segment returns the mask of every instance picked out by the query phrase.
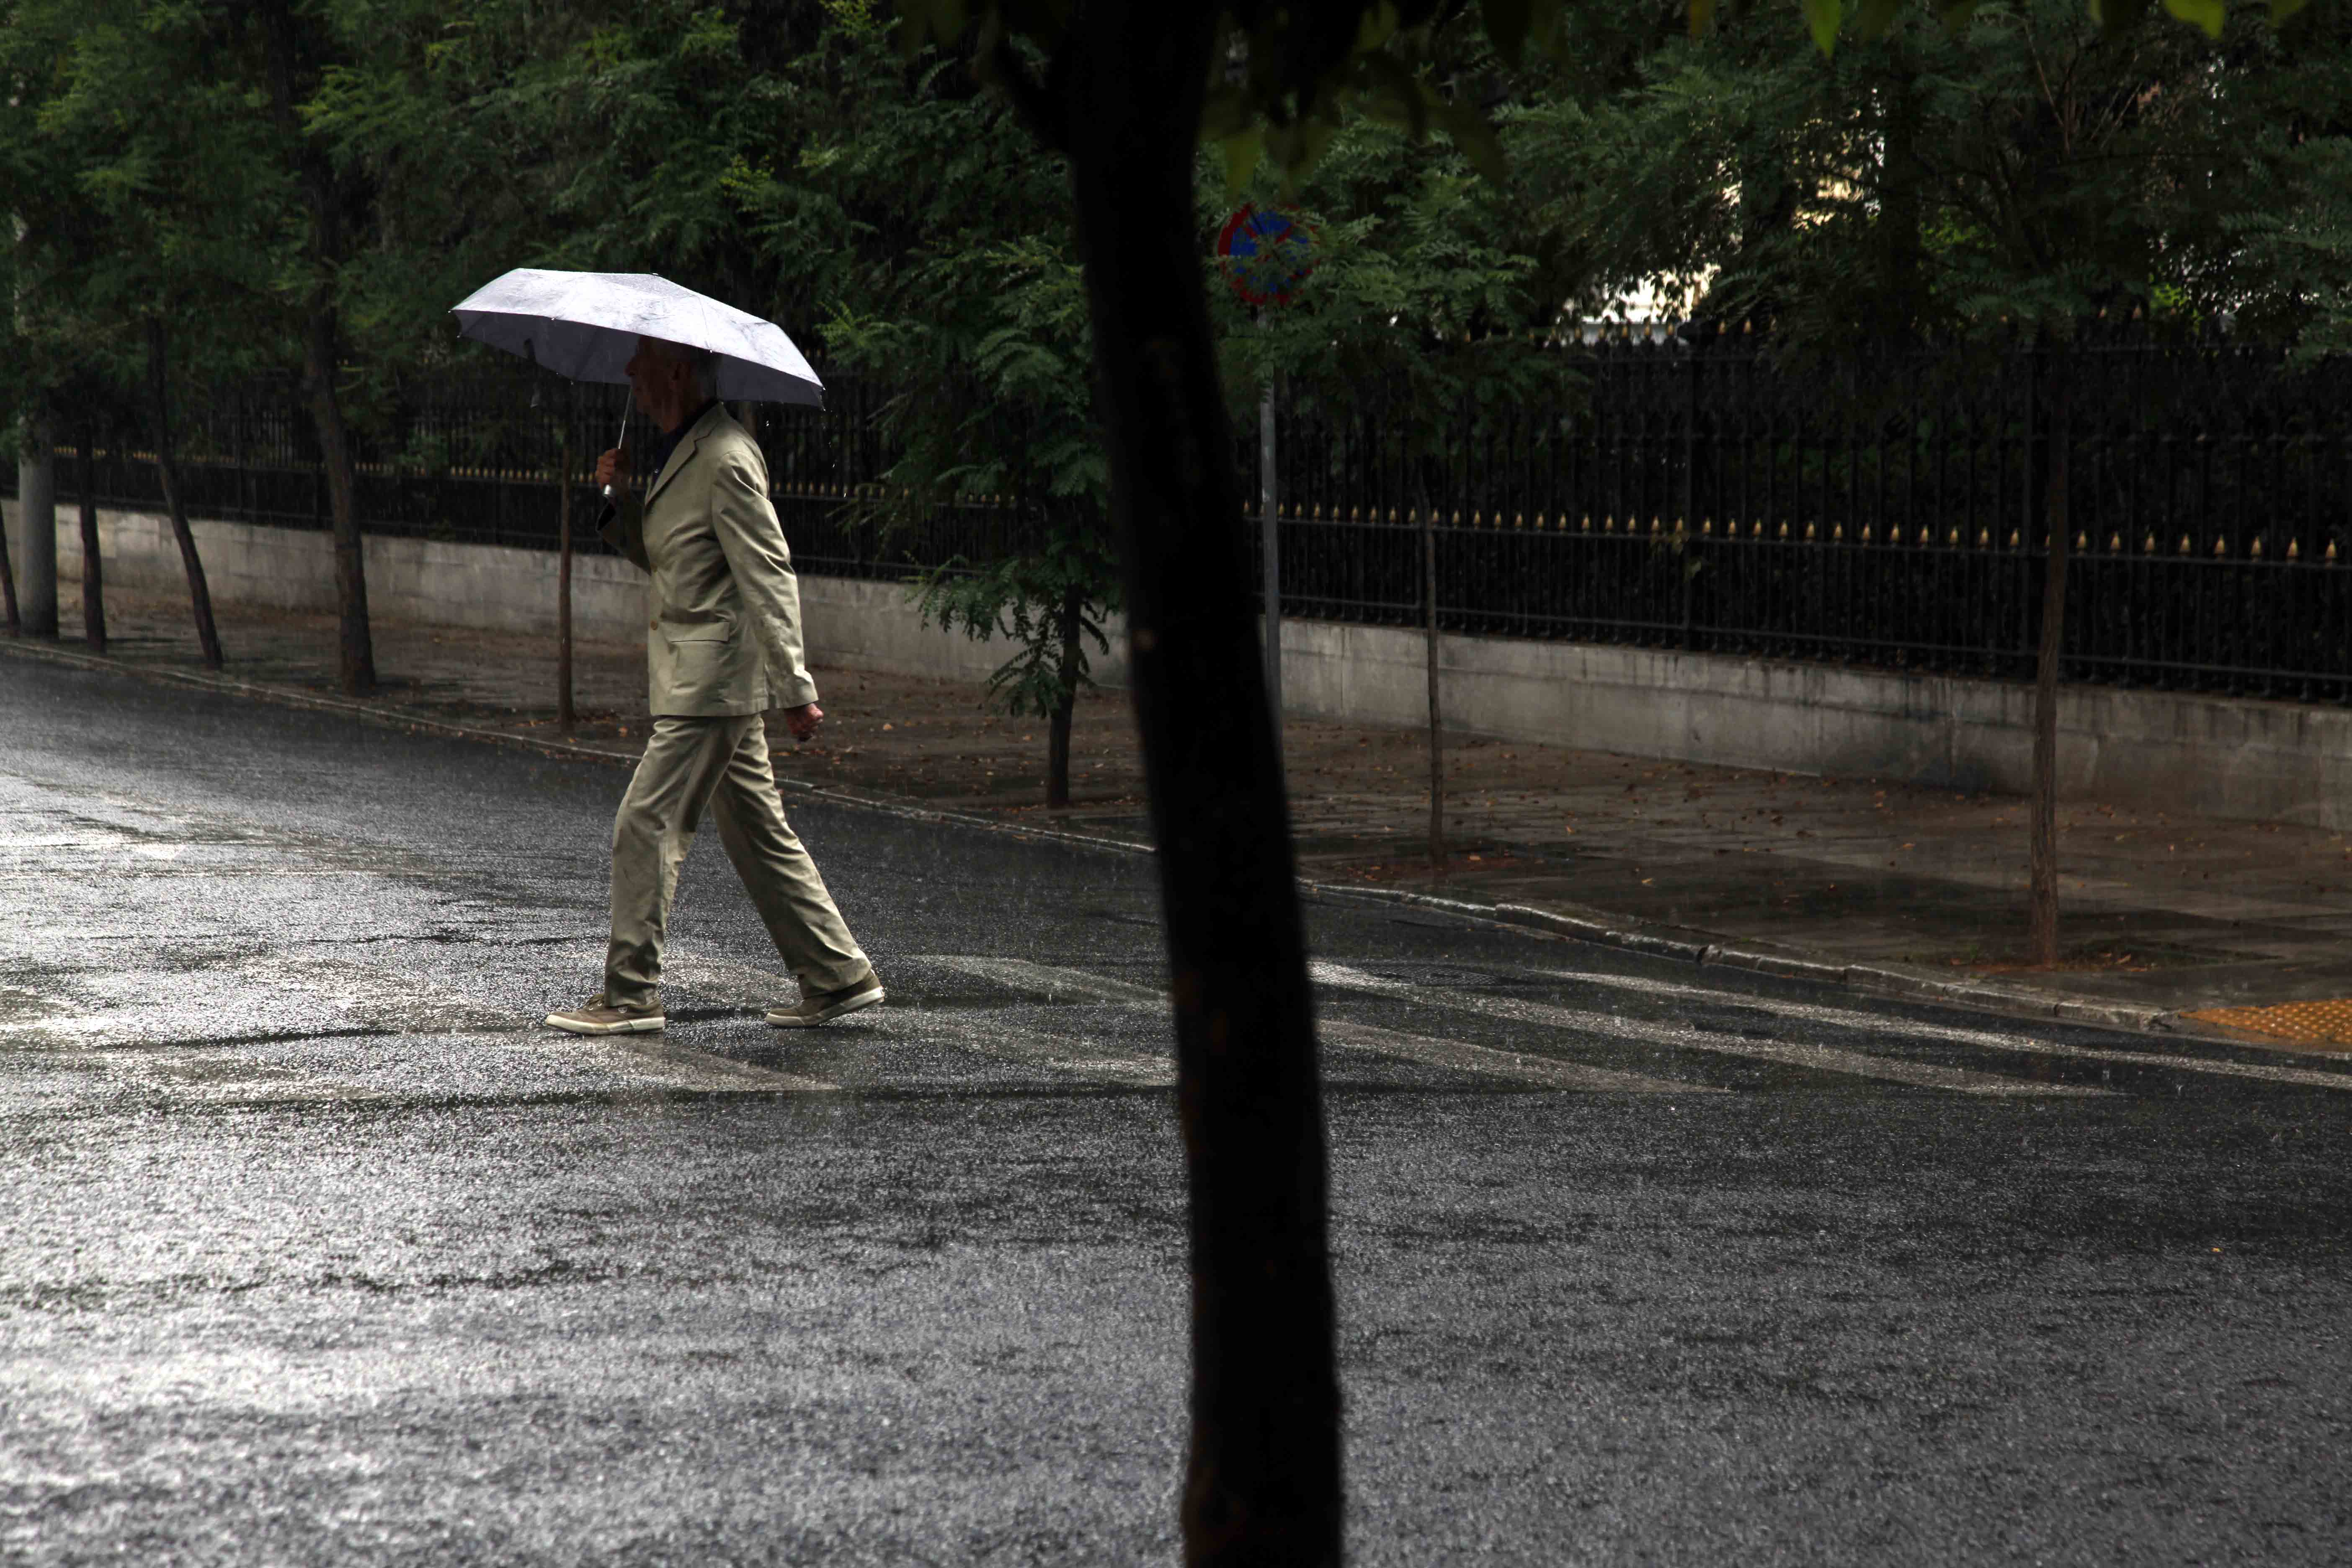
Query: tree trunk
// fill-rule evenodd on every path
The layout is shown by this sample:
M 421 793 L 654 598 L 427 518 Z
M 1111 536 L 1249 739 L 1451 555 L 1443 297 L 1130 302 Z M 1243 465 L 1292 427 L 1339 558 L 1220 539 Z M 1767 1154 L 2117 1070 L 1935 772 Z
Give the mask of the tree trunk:
M 342 418 L 335 384 L 337 326 L 332 308 L 315 301 L 305 326 L 305 377 L 328 487 L 339 610 L 339 678 L 342 691 L 352 696 L 369 695 L 376 687 L 364 568 L 364 547 L 356 513 L 356 477 L 347 428 Z
M 1436 515 L 1433 507 L 1424 511 L 1423 542 L 1426 677 L 1429 761 L 1429 855 L 1433 875 L 1443 879 L 1446 872 L 1442 711 L 1440 679 L 1435 536 Z
M 13 637 L 21 637 L 24 631 L 16 594 L 15 572 L 7 549 L 5 512 L 0 512 L 0 608 L 5 608 L 5 626 L 7 635 Z
M 94 435 L 86 418 L 78 430 L 79 526 L 82 555 L 81 595 L 85 639 L 91 651 L 103 656 L 108 650 L 108 637 L 103 599 L 102 567 L 95 484 Z
M 1075 584 L 1066 590 L 1059 612 L 1061 693 L 1050 718 L 1047 803 L 1050 809 L 1066 808 L 1070 803 L 1071 756 L 1071 733 L 1077 690 L 1077 668 L 1081 650 L 1083 595 Z
M 2053 966 L 2059 959 L 2056 796 L 2057 712 L 2069 541 L 2068 470 L 2070 380 L 2063 348 L 2053 358 L 2046 403 L 2047 458 L 2046 520 L 2049 539 L 2039 640 L 2035 696 L 2031 812 L 2029 940 L 2033 963 Z
M 317 147 L 306 140 L 296 110 L 298 58 L 297 20 L 288 0 L 268 0 L 259 7 L 267 41 L 273 115 L 313 220 L 309 258 L 319 273 L 307 302 L 302 328 L 305 380 L 328 488 L 339 605 L 339 680 L 347 695 L 368 695 L 376 686 L 365 585 L 363 545 L 356 515 L 354 464 L 336 389 L 339 326 L 327 281 L 341 262 L 342 227 L 334 172 Z
M 58 635 L 57 575 L 54 436 L 45 416 L 37 409 L 26 416 L 23 456 L 19 467 L 19 513 L 23 573 L 22 634 L 53 639 Z
M 161 320 L 152 319 L 146 322 L 149 390 L 154 420 L 158 474 L 189 589 L 193 612 L 204 661 L 214 670 L 224 668 L 225 660 L 217 632 L 206 578 L 179 488 L 169 414 L 166 329 Z
M 1326 1160 L 1313 1018 L 1284 787 L 1259 652 L 1259 622 L 1231 426 L 1221 396 L 1194 229 L 1193 156 L 1217 9 L 1097 4 L 1072 14 L 1063 142 L 1070 153 L 1117 524 L 1128 584 L 1132 684 L 1152 815 L 1173 985 L 1180 1111 L 1191 1189 L 1192 1419 L 1181 1517 L 1188 1564 L 1334 1565 L 1341 1552 L 1339 1411 L 1327 1231 Z
M 562 436 L 559 458 L 558 510 L 559 533 L 557 700 L 557 717 L 560 730 L 568 734 L 575 729 L 573 666 L 572 497 L 574 470 L 572 417 L 574 402 L 568 391 L 565 395 Z

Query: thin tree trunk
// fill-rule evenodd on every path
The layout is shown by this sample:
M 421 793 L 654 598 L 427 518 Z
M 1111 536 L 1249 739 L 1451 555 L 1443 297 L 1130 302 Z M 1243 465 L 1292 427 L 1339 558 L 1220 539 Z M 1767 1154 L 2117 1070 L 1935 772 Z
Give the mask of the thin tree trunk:
M 572 496 L 573 474 L 572 402 L 567 391 L 561 450 L 558 492 L 559 528 L 557 716 L 560 730 L 569 734 L 575 727 L 573 668 Z
M 347 431 L 335 386 L 337 326 L 334 310 L 314 301 L 305 331 L 305 376 L 328 486 L 339 610 L 339 680 L 343 692 L 356 697 L 373 692 L 376 686 L 364 567 L 364 546 L 356 513 L 356 475 Z
M 160 320 L 152 319 L 146 323 L 149 389 L 154 418 L 158 475 L 189 588 L 192 608 L 203 658 L 208 667 L 218 671 L 226 662 L 217 632 L 206 578 L 179 487 L 170 419 L 165 326 Z
M 23 459 L 20 463 L 18 490 L 23 574 L 21 612 L 23 635 L 53 639 L 58 636 L 56 531 L 54 436 L 45 413 L 37 407 L 26 416 Z
M 1442 879 L 1446 873 L 1444 823 L 1444 782 L 1443 771 L 1443 728 L 1440 679 L 1435 538 L 1436 521 L 1434 508 L 1424 510 L 1423 542 L 1426 677 L 1429 763 L 1429 855 L 1433 874 Z
M 2056 809 L 2057 716 L 2069 542 L 2068 472 L 2070 379 L 2063 348 L 2055 351 L 2046 405 L 2048 453 L 2045 510 L 2049 540 L 2037 660 L 2031 805 L 2029 941 L 2033 963 L 2053 966 L 2059 961 L 2059 926 Z
M 1342 1546 L 1339 1417 L 1327 1224 L 1326 1152 L 1305 944 L 1278 748 L 1267 700 L 1233 429 L 1222 400 L 1194 233 L 1193 158 L 1217 8 L 1097 4 L 1073 12 L 1061 143 L 1070 153 L 1118 531 L 1128 581 L 1132 683 L 1155 834 L 1173 992 L 1180 1111 L 1191 1191 L 1192 1416 L 1181 1520 L 1188 1564 L 1336 1565 Z
M 317 146 L 307 140 L 296 112 L 297 19 L 288 0 L 268 0 L 259 7 L 268 47 L 273 115 L 286 145 L 289 165 L 299 179 L 313 219 L 309 258 L 321 275 L 308 300 L 302 332 L 305 380 L 327 482 L 335 554 L 339 613 L 339 681 L 347 695 L 366 695 L 376 687 L 364 574 L 364 548 L 356 514 L 354 462 L 336 390 L 338 321 L 325 279 L 341 264 L 341 226 L 334 173 Z
M 1059 612 L 1061 693 L 1050 718 L 1047 804 L 1051 809 L 1066 808 L 1070 803 L 1071 734 L 1077 688 L 1077 668 L 1081 650 L 1083 596 L 1076 585 L 1066 588 Z
M 14 568 L 7 551 L 5 512 L 0 512 L 0 607 L 5 607 L 5 626 L 7 636 L 17 637 L 23 636 L 23 626 L 17 599 Z
M 85 640 L 92 652 L 102 655 L 108 651 L 108 636 L 104 607 L 101 555 L 95 483 L 94 435 L 86 418 L 78 429 L 79 521 L 82 557 L 81 595 Z

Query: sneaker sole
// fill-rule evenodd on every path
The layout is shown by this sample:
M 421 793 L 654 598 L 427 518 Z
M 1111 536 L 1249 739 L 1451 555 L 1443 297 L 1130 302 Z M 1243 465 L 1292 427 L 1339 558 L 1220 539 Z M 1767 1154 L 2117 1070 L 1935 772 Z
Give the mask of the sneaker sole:
M 558 1015 L 550 1015 L 544 1021 L 546 1026 L 565 1032 L 585 1036 L 605 1036 L 629 1033 L 659 1032 L 665 1028 L 665 1016 L 658 1015 L 611 1024 L 590 1024 L 565 1018 Z
M 884 990 L 877 988 L 838 1003 L 814 1016 L 777 1010 L 767 1012 L 765 1021 L 771 1026 L 780 1027 L 814 1027 L 881 1003 L 886 999 Z

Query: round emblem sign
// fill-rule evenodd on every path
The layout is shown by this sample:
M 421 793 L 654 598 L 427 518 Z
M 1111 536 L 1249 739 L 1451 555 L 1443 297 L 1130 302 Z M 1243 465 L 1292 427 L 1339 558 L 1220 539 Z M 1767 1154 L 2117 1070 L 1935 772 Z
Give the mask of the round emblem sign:
M 1313 232 L 1303 221 L 1282 212 L 1258 209 L 1246 203 L 1231 216 L 1219 237 L 1217 253 L 1225 259 L 1227 280 L 1237 295 L 1253 305 L 1283 305 L 1294 299 L 1300 284 L 1313 269 Z

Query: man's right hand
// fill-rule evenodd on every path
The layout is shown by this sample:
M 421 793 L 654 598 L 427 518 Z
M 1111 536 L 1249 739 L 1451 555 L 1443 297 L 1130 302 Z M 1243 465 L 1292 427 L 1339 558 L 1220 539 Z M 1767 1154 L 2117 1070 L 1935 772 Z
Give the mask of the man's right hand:
M 617 493 L 627 490 L 630 480 L 630 471 L 625 452 L 618 447 L 605 451 L 599 457 L 595 469 L 595 482 L 601 488 L 609 488 Z

